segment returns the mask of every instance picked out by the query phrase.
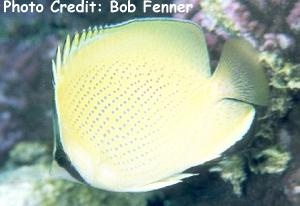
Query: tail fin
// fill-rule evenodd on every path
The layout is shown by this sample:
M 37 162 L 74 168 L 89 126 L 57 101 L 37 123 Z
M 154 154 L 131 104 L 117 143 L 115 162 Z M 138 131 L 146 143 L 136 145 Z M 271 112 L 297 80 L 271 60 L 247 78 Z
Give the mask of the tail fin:
M 212 78 L 213 84 L 216 87 L 218 95 L 221 95 L 222 98 L 228 98 L 235 99 L 257 105 L 261 105 L 264 106 L 268 104 L 268 86 L 266 78 L 264 73 L 259 63 L 257 51 L 248 43 L 246 41 L 239 39 L 233 39 L 226 42 L 219 63 L 215 72 Z

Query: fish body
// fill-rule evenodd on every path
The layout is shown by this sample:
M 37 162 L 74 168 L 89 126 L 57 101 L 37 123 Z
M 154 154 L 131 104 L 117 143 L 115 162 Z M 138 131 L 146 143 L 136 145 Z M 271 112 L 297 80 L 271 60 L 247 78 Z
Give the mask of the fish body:
M 61 165 L 68 164 L 68 171 L 74 176 L 92 186 L 112 191 L 127 191 L 136 192 L 153 190 L 177 183 L 193 174 L 182 173 L 187 169 L 215 158 L 239 140 L 248 130 L 256 113 L 253 105 L 266 105 L 268 94 L 266 80 L 258 62 L 256 51 L 246 42 L 239 39 L 231 40 L 226 43 L 218 66 L 215 72 L 211 74 L 209 58 L 203 33 L 199 27 L 191 22 L 166 19 L 144 19 L 131 21 L 111 27 L 90 29 L 74 36 L 72 40 L 68 37 L 62 50 L 58 49 L 57 56 L 53 63 L 53 69 L 56 115 L 55 122 L 57 133 L 55 140 L 56 147 L 54 152 L 57 162 Z

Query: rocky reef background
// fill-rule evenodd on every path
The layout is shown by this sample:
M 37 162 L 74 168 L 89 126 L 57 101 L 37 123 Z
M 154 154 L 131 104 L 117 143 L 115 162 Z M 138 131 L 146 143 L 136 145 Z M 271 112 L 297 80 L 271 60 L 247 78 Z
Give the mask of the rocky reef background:
M 11 206 L 40 206 L 99 205 L 116 206 L 120 205 L 139 206 L 190 206 L 195 205 L 250 206 L 300 206 L 300 34 L 300 0 L 257 0 L 249 1 L 227 0 L 174 0 L 174 3 L 194 3 L 194 10 L 187 14 L 173 14 L 176 18 L 192 20 L 204 28 L 211 58 L 212 69 L 216 66 L 223 45 L 226 39 L 238 36 L 247 39 L 259 50 L 262 63 L 269 78 L 271 93 L 270 106 L 266 109 L 260 108 L 256 123 L 243 142 L 228 150 L 222 158 L 190 170 L 201 173 L 181 184 L 153 192 L 133 194 L 105 192 L 78 184 L 59 180 L 53 180 L 49 174 L 52 150 L 52 118 L 51 60 L 55 53 L 56 46 L 63 41 L 65 35 L 93 25 L 107 24 L 119 22 L 136 17 L 145 17 L 158 16 L 158 14 L 137 12 L 133 14 L 111 14 L 105 11 L 101 15 L 89 14 L 51 14 L 48 10 L 41 14 L 6 14 L 0 13 L 0 205 Z M 51 0 L 37 0 L 45 5 L 50 4 Z M 171 1 L 158 0 L 154 3 L 170 3 Z M 141 1 L 135 0 L 136 5 L 141 5 Z

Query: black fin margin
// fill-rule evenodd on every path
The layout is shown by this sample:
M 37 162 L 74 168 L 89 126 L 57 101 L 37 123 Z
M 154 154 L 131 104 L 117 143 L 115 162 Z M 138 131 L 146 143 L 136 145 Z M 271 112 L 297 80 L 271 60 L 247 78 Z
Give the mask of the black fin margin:
M 53 108 L 54 108 L 52 113 L 53 125 L 53 133 L 54 137 L 53 148 L 54 146 L 53 155 L 53 161 L 56 161 L 60 167 L 64 168 L 72 177 L 79 181 L 83 183 L 88 184 L 82 177 L 80 174 L 72 164 L 69 158 L 65 152 L 64 152 L 62 144 L 60 140 L 61 137 L 60 136 L 58 120 L 57 112 L 56 107 L 55 100 L 53 97 Z

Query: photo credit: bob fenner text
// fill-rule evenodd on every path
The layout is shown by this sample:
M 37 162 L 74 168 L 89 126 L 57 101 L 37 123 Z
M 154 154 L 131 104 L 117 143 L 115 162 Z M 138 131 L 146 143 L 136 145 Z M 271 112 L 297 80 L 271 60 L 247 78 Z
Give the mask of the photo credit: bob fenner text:
M 61 0 L 53 0 L 49 7 L 51 8 L 46 8 L 43 4 L 32 1 L 28 1 L 25 3 L 18 3 L 13 0 L 3 0 L 3 13 L 41 13 L 49 9 L 53 13 L 65 13 L 63 12 L 72 13 L 91 13 L 102 12 L 102 8 L 102 4 L 110 4 L 109 7 L 106 5 L 103 8 L 108 8 L 110 9 L 110 13 L 133 13 L 138 10 L 137 6 L 130 0 L 121 3 L 116 0 L 109 0 L 111 1 L 102 0 L 102 3 L 99 3 L 100 1 L 81 0 L 78 4 L 70 3 L 62 3 Z M 194 4 L 163 4 L 153 3 L 152 0 L 144 0 L 142 4 L 142 12 L 147 13 L 145 12 L 164 13 L 168 14 L 177 13 L 186 13 L 190 12 L 193 8 Z M 139 12 L 141 12 L 139 7 Z

